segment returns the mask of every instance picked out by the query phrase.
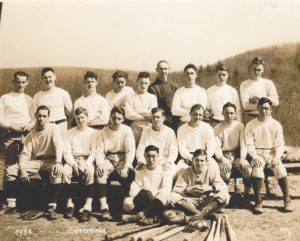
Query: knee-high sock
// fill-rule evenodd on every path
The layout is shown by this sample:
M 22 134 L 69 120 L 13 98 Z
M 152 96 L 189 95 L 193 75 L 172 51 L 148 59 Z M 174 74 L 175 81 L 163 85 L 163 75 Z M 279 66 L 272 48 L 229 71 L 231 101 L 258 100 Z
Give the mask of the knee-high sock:
M 62 185 L 60 184 L 48 184 L 49 199 L 49 203 L 57 203 L 61 190 Z
M 143 213 L 144 213 L 146 217 L 151 217 L 158 216 L 162 215 L 162 214 L 164 207 L 163 203 L 158 199 L 154 198 L 151 203 L 150 206 L 145 209 L 144 209 Z
M 218 200 L 214 199 L 212 199 L 212 200 L 208 202 L 206 206 L 199 212 L 194 216 L 198 217 L 203 218 L 210 214 L 211 214 L 217 211 L 225 206 L 225 204 L 224 203 L 220 203 Z
M 153 195 L 152 194 L 149 190 L 143 190 L 145 189 L 141 190 L 133 200 L 134 206 L 134 210 L 133 208 L 132 212 L 135 213 L 139 212 L 143 210 L 149 206 L 150 206 L 153 199 Z
M 279 179 L 278 178 L 278 183 L 282 191 L 284 200 L 285 202 L 289 202 L 290 200 L 289 187 L 287 175 L 286 177 Z
M 244 188 L 244 193 L 245 195 L 249 195 L 250 194 L 251 186 L 251 179 L 249 178 L 243 178 Z
M 263 179 L 254 177 L 252 179 L 253 188 L 255 196 L 255 202 L 256 204 L 260 204 L 262 203 L 261 192 L 262 185 L 263 181 Z

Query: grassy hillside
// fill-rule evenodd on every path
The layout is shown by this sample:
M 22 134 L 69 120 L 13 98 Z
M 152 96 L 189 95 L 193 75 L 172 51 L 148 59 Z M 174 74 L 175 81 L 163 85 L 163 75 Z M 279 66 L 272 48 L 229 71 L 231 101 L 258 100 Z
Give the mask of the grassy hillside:
M 289 145 L 300 145 L 300 138 L 298 134 L 300 133 L 300 101 L 300 43 L 295 44 L 288 44 L 276 46 L 249 51 L 220 61 L 228 65 L 230 69 L 229 83 L 238 89 L 242 81 L 249 78 L 248 67 L 253 57 L 258 55 L 264 58 L 266 63 L 265 70 L 263 77 L 271 79 L 274 81 L 280 97 L 280 106 L 274 110 L 274 116 L 283 124 L 286 142 Z M 116 70 L 93 69 L 74 67 L 54 67 L 58 78 L 57 85 L 67 90 L 70 94 L 74 102 L 82 93 L 83 74 L 88 70 L 96 71 L 100 79 L 100 83 L 98 87 L 98 92 L 103 95 L 110 89 L 112 80 L 111 75 Z M 215 76 L 215 65 L 199 66 L 198 80 L 198 84 L 206 88 L 214 84 Z M 26 92 L 31 96 L 41 89 L 40 73 L 41 69 L 39 66 L 38 68 L 20 68 L 30 74 L 30 83 Z M 10 83 L 12 76 L 16 69 L 0 69 L 0 96 L 8 92 L 11 87 Z M 169 74 L 171 80 L 181 86 L 182 84 L 182 72 L 174 72 Z M 135 87 L 137 72 L 133 71 L 129 71 L 129 78 L 128 85 Z M 151 79 L 155 79 L 155 74 L 151 72 L 152 76 Z

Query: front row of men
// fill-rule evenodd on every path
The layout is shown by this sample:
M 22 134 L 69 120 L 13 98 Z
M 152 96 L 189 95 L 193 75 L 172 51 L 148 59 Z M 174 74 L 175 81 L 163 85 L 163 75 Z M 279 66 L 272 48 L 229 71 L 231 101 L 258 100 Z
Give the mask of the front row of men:
M 153 121 L 153 126 L 144 130 L 137 152 L 138 167 L 134 171 L 132 165 L 135 155 L 135 143 L 133 133 L 130 127 L 122 124 L 125 118 L 124 109 L 116 107 L 112 109 L 109 124 L 103 130 L 98 131 L 87 126 L 88 113 L 85 108 L 76 108 L 75 115 L 77 126 L 67 131 L 64 142 L 57 125 L 48 122 L 50 111 L 47 106 L 40 106 L 36 112 L 36 126 L 28 135 L 25 140 L 24 147 L 17 164 L 8 167 L 6 171 L 6 189 L 8 206 L 1 209 L 1 214 L 15 212 L 16 208 L 16 181 L 18 177 L 24 182 L 29 182 L 35 178 L 46 178 L 49 196 L 47 213 L 49 219 L 57 219 L 56 205 L 61 189 L 61 183 L 69 184 L 73 175 L 81 177 L 84 182 L 85 203 L 80 213 L 80 221 L 88 221 L 91 215 L 94 192 L 98 192 L 100 207 L 103 219 L 111 219 L 106 198 L 108 178 L 114 178 L 120 182 L 128 195 L 124 201 L 124 211 L 138 213 L 132 216 L 124 216 L 124 220 L 141 220 L 161 214 L 166 205 L 170 204 L 185 210 L 192 214 L 202 217 L 223 207 L 228 203 L 229 197 L 227 184 L 233 168 L 239 168 L 244 178 L 245 190 L 245 195 L 248 195 L 252 183 L 255 196 L 255 205 L 253 211 L 258 214 L 263 212 L 261 194 L 261 189 L 264 178 L 264 168 L 272 169 L 282 191 L 284 199 L 284 211 L 292 212 L 286 171 L 281 161 L 284 149 L 283 132 L 280 123 L 271 117 L 272 103 L 268 98 L 261 98 L 258 102 L 259 117 L 248 123 L 244 132 L 244 126 L 235 119 L 236 107 L 229 102 L 223 107 L 224 121 L 215 127 L 216 143 L 212 138 L 210 126 L 201 121 L 204 110 L 202 106 L 198 104 L 191 108 L 191 120 L 179 128 L 177 137 L 179 150 L 182 159 L 176 167 L 175 159 L 172 155 L 178 145 L 174 141 L 175 135 L 169 133 L 163 123 L 163 111 L 157 108 L 152 111 Z M 74 205 L 67 190 L 67 201 L 65 218 L 73 217 Z M 62 166 L 62 156 L 66 163 Z M 173 190 L 171 186 L 176 181 Z M 216 161 L 212 158 L 214 153 Z

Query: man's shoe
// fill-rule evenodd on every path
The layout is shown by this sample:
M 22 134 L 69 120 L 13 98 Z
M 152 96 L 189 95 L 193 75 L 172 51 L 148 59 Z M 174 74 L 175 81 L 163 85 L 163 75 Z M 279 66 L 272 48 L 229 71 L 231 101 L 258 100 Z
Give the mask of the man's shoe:
M 0 217 L 1 215 L 10 214 L 16 214 L 16 207 L 3 206 L 0 210 Z
M 66 210 L 65 214 L 64 212 L 64 218 L 69 219 L 73 217 L 74 213 L 74 207 L 68 207 Z
M 111 217 L 110 213 L 108 209 L 104 209 L 103 211 L 102 209 L 102 219 L 107 221 L 112 220 L 112 215 Z
M 293 212 L 293 208 L 291 206 L 291 202 L 289 201 L 285 202 L 284 205 L 283 212 L 289 213 L 287 212 Z
M 47 212 L 48 216 L 48 220 L 55 220 L 59 218 L 59 215 L 57 213 L 55 208 L 53 207 L 49 207 L 48 211 Z
M 254 208 L 253 209 L 253 213 L 256 214 L 262 214 L 263 212 L 262 204 L 255 204 Z
M 87 210 L 84 209 L 81 215 L 80 216 L 80 222 L 88 222 L 90 220 L 91 216 L 91 212 Z

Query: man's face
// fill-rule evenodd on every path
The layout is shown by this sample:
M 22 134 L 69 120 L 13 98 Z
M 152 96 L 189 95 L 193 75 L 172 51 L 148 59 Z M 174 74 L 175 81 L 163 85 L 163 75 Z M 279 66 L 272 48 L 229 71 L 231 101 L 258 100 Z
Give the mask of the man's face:
M 261 64 L 253 64 L 251 68 L 251 72 L 253 79 L 259 79 L 264 71 L 264 66 Z
M 84 80 L 85 87 L 87 91 L 95 91 L 98 84 L 98 81 L 94 78 L 89 77 Z
M 228 72 L 222 70 L 218 70 L 216 76 L 217 74 L 217 79 L 218 83 L 226 83 L 229 75 L 228 76 Z
M 82 113 L 80 114 L 75 116 L 75 119 L 77 124 L 79 128 L 83 128 L 83 127 L 87 126 L 87 122 L 88 118 L 87 118 L 86 114 Z
M 113 81 L 113 83 L 116 91 L 117 90 L 118 92 L 122 91 L 122 90 L 126 85 L 126 79 L 123 77 L 118 77 L 118 78 Z
M 207 161 L 207 156 L 205 155 L 199 155 L 195 157 L 193 157 L 192 162 L 193 162 L 193 166 L 196 172 L 201 173 L 202 173 L 207 169 L 208 159 Z
M 36 114 L 36 116 L 37 126 L 42 127 L 43 127 L 48 123 L 49 119 L 49 114 L 48 110 L 39 110 Z
M 234 108 L 232 107 L 226 107 L 223 112 L 224 120 L 229 122 L 233 122 L 231 121 L 235 120 L 236 116 L 236 112 Z
M 191 115 L 191 122 L 193 123 L 197 123 L 201 122 L 202 118 L 203 120 L 203 115 L 204 113 L 203 108 L 199 108 L 201 109 L 197 109 L 193 111 L 190 115 Z
M 184 80 L 185 86 L 190 87 L 195 84 L 196 78 L 197 78 L 197 74 L 193 68 L 191 68 L 187 69 L 184 73 Z
M 155 151 L 149 151 L 145 154 L 146 164 L 147 168 L 151 170 L 152 170 L 156 169 L 159 165 L 159 154 Z
M 165 116 L 163 116 L 161 111 L 159 111 L 153 114 L 152 115 L 152 124 L 154 128 L 158 127 L 162 127 L 165 119 Z
M 262 105 L 258 106 L 259 117 L 263 119 L 267 118 L 267 117 L 271 116 L 272 109 L 269 103 L 265 103 Z
M 43 77 L 44 85 L 46 89 L 50 89 L 55 86 L 56 76 L 52 71 L 49 71 L 45 73 L 44 72 Z
M 138 90 L 140 93 L 144 93 L 147 92 L 150 82 L 150 79 L 148 78 L 139 78 L 137 82 L 137 86 Z
M 110 120 L 110 128 L 114 130 L 118 130 L 120 126 L 124 120 L 124 116 L 122 114 L 115 112 L 111 115 Z
M 27 77 L 25 76 L 21 76 L 17 75 L 15 80 L 14 78 L 13 82 L 15 91 L 15 92 L 19 93 L 23 93 L 25 89 L 25 88 L 28 84 Z
M 158 79 L 160 79 L 162 81 L 167 81 L 167 79 L 169 71 L 169 65 L 165 62 L 163 62 L 159 64 L 156 69 L 158 77 Z

